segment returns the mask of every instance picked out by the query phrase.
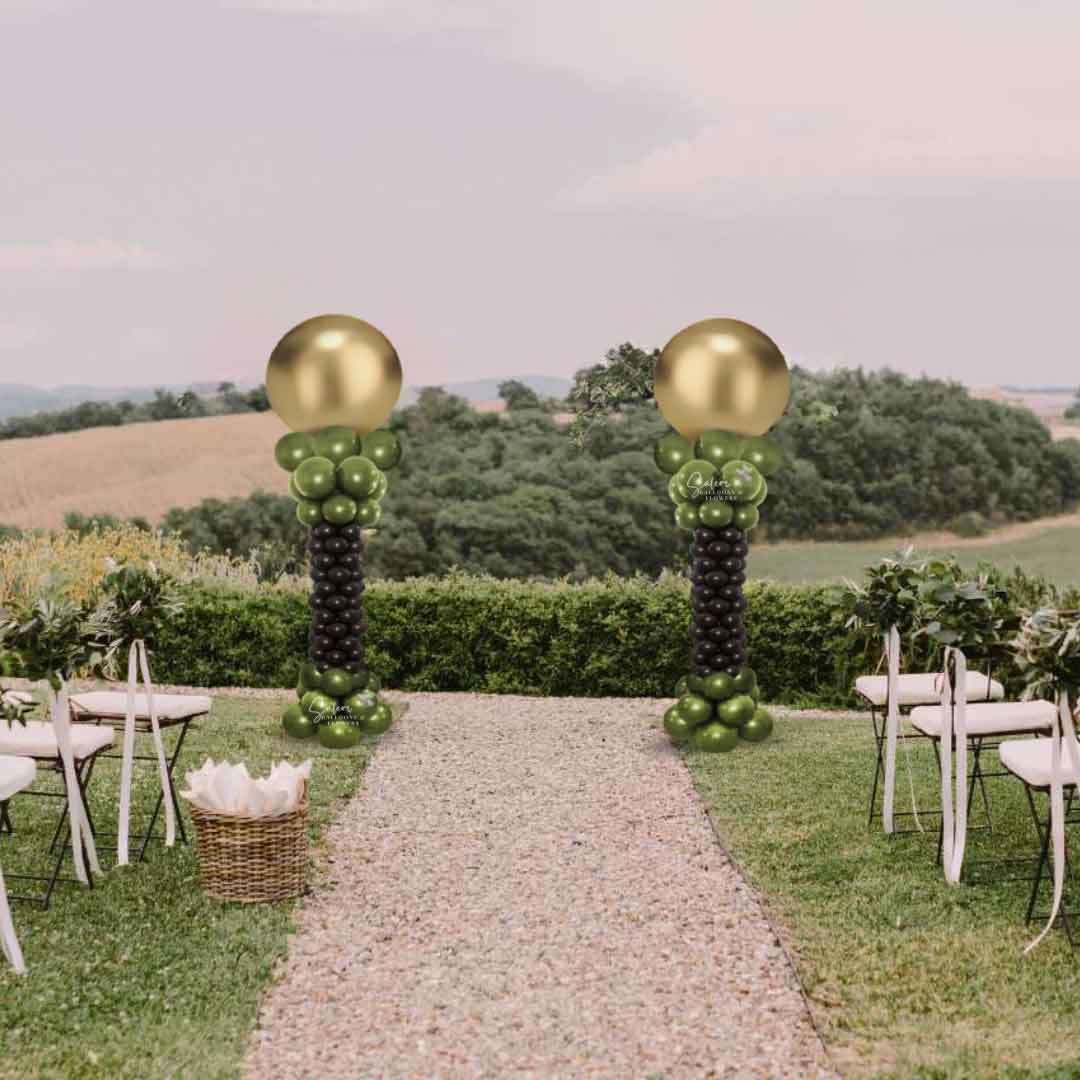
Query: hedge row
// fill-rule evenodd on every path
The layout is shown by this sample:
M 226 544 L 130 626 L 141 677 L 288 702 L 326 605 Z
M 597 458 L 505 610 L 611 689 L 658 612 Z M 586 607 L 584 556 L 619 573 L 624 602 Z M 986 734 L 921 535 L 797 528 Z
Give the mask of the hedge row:
M 445 578 L 372 583 L 364 595 L 369 626 L 366 639 L 368 664 L 390 687 L 426 691 L 467 691 L 557 696 L 667 696 L 688 663 L 689 598 L 686 582 L 620 578 L 577 585 L 528 583 L 458 575 Z M 278 590 L 230 591 L 200 587 L 188 589 L 186 609 L 160 641 L 154 661 L 155 678 L 163 682 L 194 685 L 287 687 L 294 684 L 306 647 L 309 612 L 305 593 Z M 864 664 L 832 621 L 825 588 L 752 583 L 746 588 L 750 606 L 749 655 L 768 701 L 803 706 L 850 705 L 850 687 L 854 671 Z

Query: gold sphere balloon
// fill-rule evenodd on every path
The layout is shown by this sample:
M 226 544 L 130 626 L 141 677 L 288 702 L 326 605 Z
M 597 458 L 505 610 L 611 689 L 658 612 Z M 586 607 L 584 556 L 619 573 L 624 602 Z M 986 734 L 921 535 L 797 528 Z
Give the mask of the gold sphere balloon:
M 399 396 L 402 384 L 402 367 L 393 345 L 376 327 L 360 319 L 345 315 L 322 315 L 307 320 L 290 329 L 273 350 L 267 367 L 266 386 L 271 407 L 292 430 L 309 432 L 332 426 L 346 426 L 364 435 L 384 424 Z
M 717 429 L 748 435 L 762 435 L 782 416 L 790 395 L 790 374 L 783 356 L 774 342 L 758 328 L 736 319 L 714 318 L 692 324 L 675 335 L 664 348 L 654 370 L 655 397 L 663 416 L 682 435 L 693 442 L 702 432 Z

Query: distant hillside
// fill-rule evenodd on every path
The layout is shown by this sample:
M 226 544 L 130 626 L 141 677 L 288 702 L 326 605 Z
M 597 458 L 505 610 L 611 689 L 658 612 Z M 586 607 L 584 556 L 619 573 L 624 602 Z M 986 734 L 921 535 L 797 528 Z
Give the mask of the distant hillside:
M 144 402 L 153 399 L 155 389 L 162 388 L 178 394 L 190 389 L 203 397 L 216 393 L 218 383 L 175 384 L 152 386 L 102 387 L 89 385 L 72 385 L 53 388 L 43 388 L 20 383 L 0 382 L 0 420 L 47 411 L 56 411 L 89 401 L 110 402 L 125 400 Z M 503 378 L 440 383 L 446 390 L 471 402 L 490 401 L 498 396 L 498 385 Z M 505 376 L 523 382 L 543 397 L 563 398 L 570 389 L 571 379 L 541 375 Z M 408 386 L 403 391 L 400 404 L 405 405 L 415 402 L 420 386 Z M 256 384 L 237 383 L 239 389 L 249 389 Z
M 0 469 L 6 480 L 0 488 L 0 523 L 25 527 L 56 527 L 62 525 L 65 511 L 73 510 L 89 514 L 106 511 L 121 517 L 142 516 L 155 523 L 173 506 L 194 504 L 204 497 L 248 496 L 256 488 L 280 494 L 287 493 L 288 475 L 276 466 L 272 452 L 275 442 L 288 429 L 271 413 L 257 413 L 98 428 L 62 434 L 0 442 Z

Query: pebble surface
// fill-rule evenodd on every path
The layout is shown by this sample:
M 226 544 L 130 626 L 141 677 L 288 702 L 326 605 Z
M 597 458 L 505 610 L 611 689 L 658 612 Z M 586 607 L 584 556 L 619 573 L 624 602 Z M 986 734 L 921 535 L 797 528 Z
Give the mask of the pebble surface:
M 433 1077 L 825 1077 L 833 1074 L 788 961 L 755 896 L 718 846 L 685 768 L 659 728 L 641 721 L 643 709 L 659 713 L 658 703 L 631 699 L 561 699 L 461 694 L 407 694 L 410 710 L 381 741 L 358 793 L 330 828 L 328 873 L 297 912 L 297 930 L 263 1005 L 245 1067 L 248 1078 Z

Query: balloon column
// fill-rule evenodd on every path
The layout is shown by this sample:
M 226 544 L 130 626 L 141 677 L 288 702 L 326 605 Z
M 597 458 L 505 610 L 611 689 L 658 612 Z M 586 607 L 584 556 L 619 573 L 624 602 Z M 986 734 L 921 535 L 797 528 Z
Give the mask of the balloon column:
M 655 396 L 662 413 L 676 431 L 660 438 L 655 448 L 655 464 L 670 477 L 668 488 L 678 526 L 692 535 L 690 566 L 692 606 L 690 671 L 674 687 L 678 702 L 664 713 L 664 727 L 672 741 L 704 751 L 734 750 L 740 738 L 757 742 L 772 734 L 773 718 L 761 705 L 755 673 L 747 664 L 745 616 L 747 603 L 742 587 L 746 580 L 747 534 L 759 523 L 759 509 L 768 494 L 767 480 L 783 463 L 779 447 L 764 434 L 785 410 L 790 391 L 790 375 L 778 347 L 760 330 L 734 319 L 710 319 L 684 328 L 663 349 L 654 373 Z
M 387 419 L 400 392 L 402 377 L 399 359 L 390 341 L 369 323 L 348 316 L 328 315 L 309 319 L 290 330 L 275 347 L 268 365 L 266 384 L 272 409 L 294 430 L 280 439 L 274 452 L 279 465 L 291 473 L 289 489 L 297 504 L 297 518 L 311 530 L 308 546 L 312 584 L 310 603 L 312 614 L 308 661 L 302 665 L 297 688 L 299 702 L 289 705 L 282 716 L 286 733 L 299 739 L 316 735 L 324 746 L 342 748 L 354 745 L 362 733 L 381 734 L 392 722 L 391 708 L 379 699 L 380 680 L 366 669 L 363 657 L 363 529 L 377 525 L 381 515 L 380 501 L 388 489 L 385 472 L 401 460 L 401 445 L 393 432 L 376 429 Z

